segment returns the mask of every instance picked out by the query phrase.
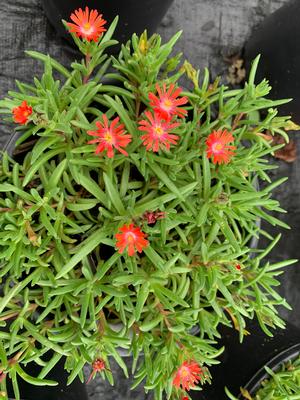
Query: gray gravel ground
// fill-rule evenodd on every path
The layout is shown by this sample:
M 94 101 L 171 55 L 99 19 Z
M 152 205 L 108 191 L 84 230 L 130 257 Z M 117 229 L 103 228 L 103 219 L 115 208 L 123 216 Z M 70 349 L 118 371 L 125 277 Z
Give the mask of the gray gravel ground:
M 179 30 L 183 29 L 183 35 L 176 48 L 194 65 L 200 68 L 209 67 L 213 77 L 217 75 L 226 75 L 228 66 L 224 61 L 224 57 L 240 52 L 252 29 L 268 15 L 287 2 L 287 0 L 176 0 L 165 17 L 158 30 L 163 39 L 167 39 Z M 41 66 L 24 55 L 24 49 L 32 49 L 48 53 L 66 64 L 71 60 L 74 54 L 67 44 L 59 39 L 45 18 L 39 0 L 0 0 L 1 30 L 0 53 L 0 96 L 3 97 L 9 89 L 13 88 L 15 79 L 30 81 L 32 74 L 41 74 Z M 274 172 L 275 177 L 288 176 L 290 181 L 283 187 L 278 189 L 274 195 L 288 212 L 283 218 L 292 227 L 291 231 L 283 232 L 283 238 L 272 257 L 275 261 L 290 258 L 300 258 L 299 244 L 300 240 L 300 158 L 293 163 L 279 162 L 279 169 Z M 91 382 L 88 386 L 90 400 L 121 400 L 134 399 L 139 400 L 152 398 L 144 394 L 142 390 L 129 391 L 130 382 L 125 379 L 118 368 L 112 363 L 112 369 L 116 378 L 116 382 L 113 388 L 97 379 Z M 300 327 L 299 313 L 300 309 L 300 292 L 298 288 L 300 283 L 300 275 L 299 268 L 291 266 L 282 279 L 281 292 L 293 306 L 294 311 L 288 314 L 283 311 L 283 316 Z M 8 140 L 9 128 L 1 126 L 0 147 Z M 299 152 L 300 141 L 298 136 L 296 140 Z M 266 227 L 269 231 L 273 229 Z

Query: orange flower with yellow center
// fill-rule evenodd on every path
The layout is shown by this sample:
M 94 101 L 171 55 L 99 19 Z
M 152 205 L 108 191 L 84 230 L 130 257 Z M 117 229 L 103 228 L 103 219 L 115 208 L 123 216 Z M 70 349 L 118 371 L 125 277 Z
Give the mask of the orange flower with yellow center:
M 93 41 L 97 42 L 101 35 L 107 30 L 103 26 L 105 25 L 106 21 L 102 18 L 102 14 L 99 14 L 97 10 L 91 10 L 86 6 L 84 11 L 80 8 L 76 10 L 71 14 L 70 19 L 75 23 L 68 22 L 67 24 L 69 28 L 70 32 L 74 33 L 78 36 L 89 41 Z
M 164 119 L 168 121 L 172 119 L 172 117 L 177 116 L 182 118 L 188 114 L 186 110 L 179 106 L 186 104 L 188 101 L 187 97 L 179 97 L 182 91 L 181 87 L 176 89 L 174 84 L 171 84 L 168 89 L 164 82 L 162 89 L 158 84 L 155 85 L 158 95 L 157 97 L 154 93 L 149 92 L 150 107 L 154 108 L 154 112 Z
M 141 120 L 139 123 L 139 130 L 147 133 L 141 136 L 141 140 L 148 151 L 151 150 L 154 152 L 158 152 L 160 149 L 165 150 L 169 150 L 171 144 L 176 144 L 180 136 L 170 133 L 181 124 L 177 123 L 171 123 L 167 121 L 161 119 L 160 115 L 155 113 L 154 116 L 150 111 L 146 111 L 145 115 L 147 119 Z
M 229 143 L 233 143 L 234 139 L 232 134 L 226 130 L 219 129 L 219 130 L 213 132 L 207 137 L 206 142 L 206 149 L 207 157 L 212 158 L 213 164 L 219 164 L 223 163 L 228 164 L 235 152 L 236 147 L 232 145 L 229 145 Z
M 115 118 L 110 124 L 106 115 L 107 114 L 103 114 L 102 117 L 103 122 L 99 121 L 96 122 L 97 130 L 95 131 L 87 131 L 88 135 L 92 136 L 96 136 L 98 138 L 88 141 L 88 144 L 98 143 L 98 147 L 97 145 L 95 152 L 97 154 L 107 151 L 107 158 L 114 158 L 114 148 L 123 154 L 127 156 L 128 154 L 124 149 L 131 141 L 131 134 L 125 134 L 124 124 L 118 124 L 119 120 L 119 117 Z
M 115 236 L 117 240 L 116 247 L 121 255 L 126 249 L 129 256 L 133 256 L 137 250 L 140 254 L 146 246 L 148 246 L 149 242 L 146 238 L 146 234 L 140 230 L 140 228 L 131 223 L 132 224 L 126 225 L 126 224 L 121 227 L 118 232 Z

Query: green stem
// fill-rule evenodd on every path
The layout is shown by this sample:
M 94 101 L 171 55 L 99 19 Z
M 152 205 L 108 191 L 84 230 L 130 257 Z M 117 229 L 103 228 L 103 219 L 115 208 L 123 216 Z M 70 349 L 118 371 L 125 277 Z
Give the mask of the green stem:
M 85 58 L 85 62 L 87 70 L 89 70 L 89 67 L 91 59 L 91 55 L 88 53 L 87 53 Z M 87 75 L 83 77 L 83 84 L 87 84 L 88 81 L 90 77 L 92 70 L 89 74 L 88 72 Z

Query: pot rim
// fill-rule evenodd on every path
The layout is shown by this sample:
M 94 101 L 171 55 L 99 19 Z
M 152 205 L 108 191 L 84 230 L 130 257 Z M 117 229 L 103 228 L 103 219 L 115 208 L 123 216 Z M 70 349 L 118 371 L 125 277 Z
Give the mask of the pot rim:
M 300 352 L 300 342 L 284 350 L 272 358 L 262 367 L 257 371 L 247 383 L 244 387 L 250 394 L 250 395 L 254 395 L 261 386 L 261 382 L 269 376 L 265 369 L 265 366 L 269 367 L 272 370 L 276 372 L 280 367 L 283 364 L 291 360 L 293 360 L 299 356 Z M 237 397 L 242 400 L 242 396 L 241 394 Z

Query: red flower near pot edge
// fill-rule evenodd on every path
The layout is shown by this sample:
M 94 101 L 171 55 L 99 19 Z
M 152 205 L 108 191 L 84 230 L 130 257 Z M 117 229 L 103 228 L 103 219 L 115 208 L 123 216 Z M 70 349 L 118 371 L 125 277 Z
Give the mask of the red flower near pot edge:
M 170 144 L 177 144 L 179 136 L 169 133 L 174 129 L 180 125 L 179 123 L 171 123 L 167 121 L 162 120 L 160 115 L 156 113 L 153 114 L 149 111 L 145 111 L 145 115 L 148 120 L 141 120 L 139 123 L 139 130 L 147 133 L 141 136 L 141 140 L 143 141 L 143 145 L 146 146 L 146 150 L 152 150 L 153 152 L 157 152 L 161 149 L 170 150 Z
M 115 236 L 117 240 L 116 245 L 120 254 L 122 254 L 127 247 L 128 256 L 133 256 L 137 250 L 140 254 L 143 250 L 149 243 L 147 239 L 145 239 L 146 235 L 145 233 L 141 231 L 139 227 L 135 226 L 133 224 L 125 225 L 120 228 L 118 233 Z
M 201 376 L 203 372 L 200 366 L 193 360 L 189 362 L 188 361 L 184 361 L 181 366 L 177 369 L 176 374 L 173 380 L 173 385 L 179 389 L 182 385 L 182 389 L 188 391 L 192 388 L 195 387 L 195 384 L 198 383 Z
M 95 151 L 96 154 L 106 151 L 108 158 L 113 158 L 114 154 L 114 148 L 123 154 L 127 156 L 128 154 L 124 149 L 131 141 L 131 134 L 124 134 L 124 124 L 118 124 L 119 120 L 119 117 L 116 117 L 110 125 L 107 117 L 104 113 L 102 116 L 103 122 L 96 121 L 97 131 L 88 131 L 87 134 L 91 136 L 95 136 L 98 138 L 88 141 L 88 145 L 89 144 L 99 143 Z
M 74 23 L 67 22 L 70 32 L 74 33 L 78 36 L 89 41 L 94 40 L 96 43 L 99 39 L 99 38 L 106 30 L 103 26 L 107 22 L 102 18 L 102 14 L 99 14 L 97 10 L 89 10 L 87 5 L 84 11 L 80 8 L 72 13 L 70 17 Z
M 188 111 L 178 106 L 185 105 L 188 101 L 188 98 L 186 96 L 179 98 L 178 97 L 182 91 L 181 87 L 176 89 L 174 84 L 171 84 L 167 90 L 167 88 L 164 82 L 162 90 L 158 83 L 155 86 L 158 93 L 159 98 L 153 93 L 149 92 L 150 107 L 152 107 L 157 114 L 162 118 L 166 120 L 170 120 L 175 115 L 181 118 L 185 117 Z
M 28 121 L 29 116 L 32 114 L 32 107 L 28 105 L 26 101 L 23 101 L 20 106 L 16 107 L 12 109 L 13 118 L 15 122 L 21 124 L 21 125 L 25 125 Z
M 229 162 L 234 154 L 236 147 L 228 144 L 234 142 L 234 139 L 232 134 L 226 130 L 220 129 L 212 132 L 207 138 L 206 143 L 206 149 L 207 157 L 212 158 L 213 164 L 229 163 Z

